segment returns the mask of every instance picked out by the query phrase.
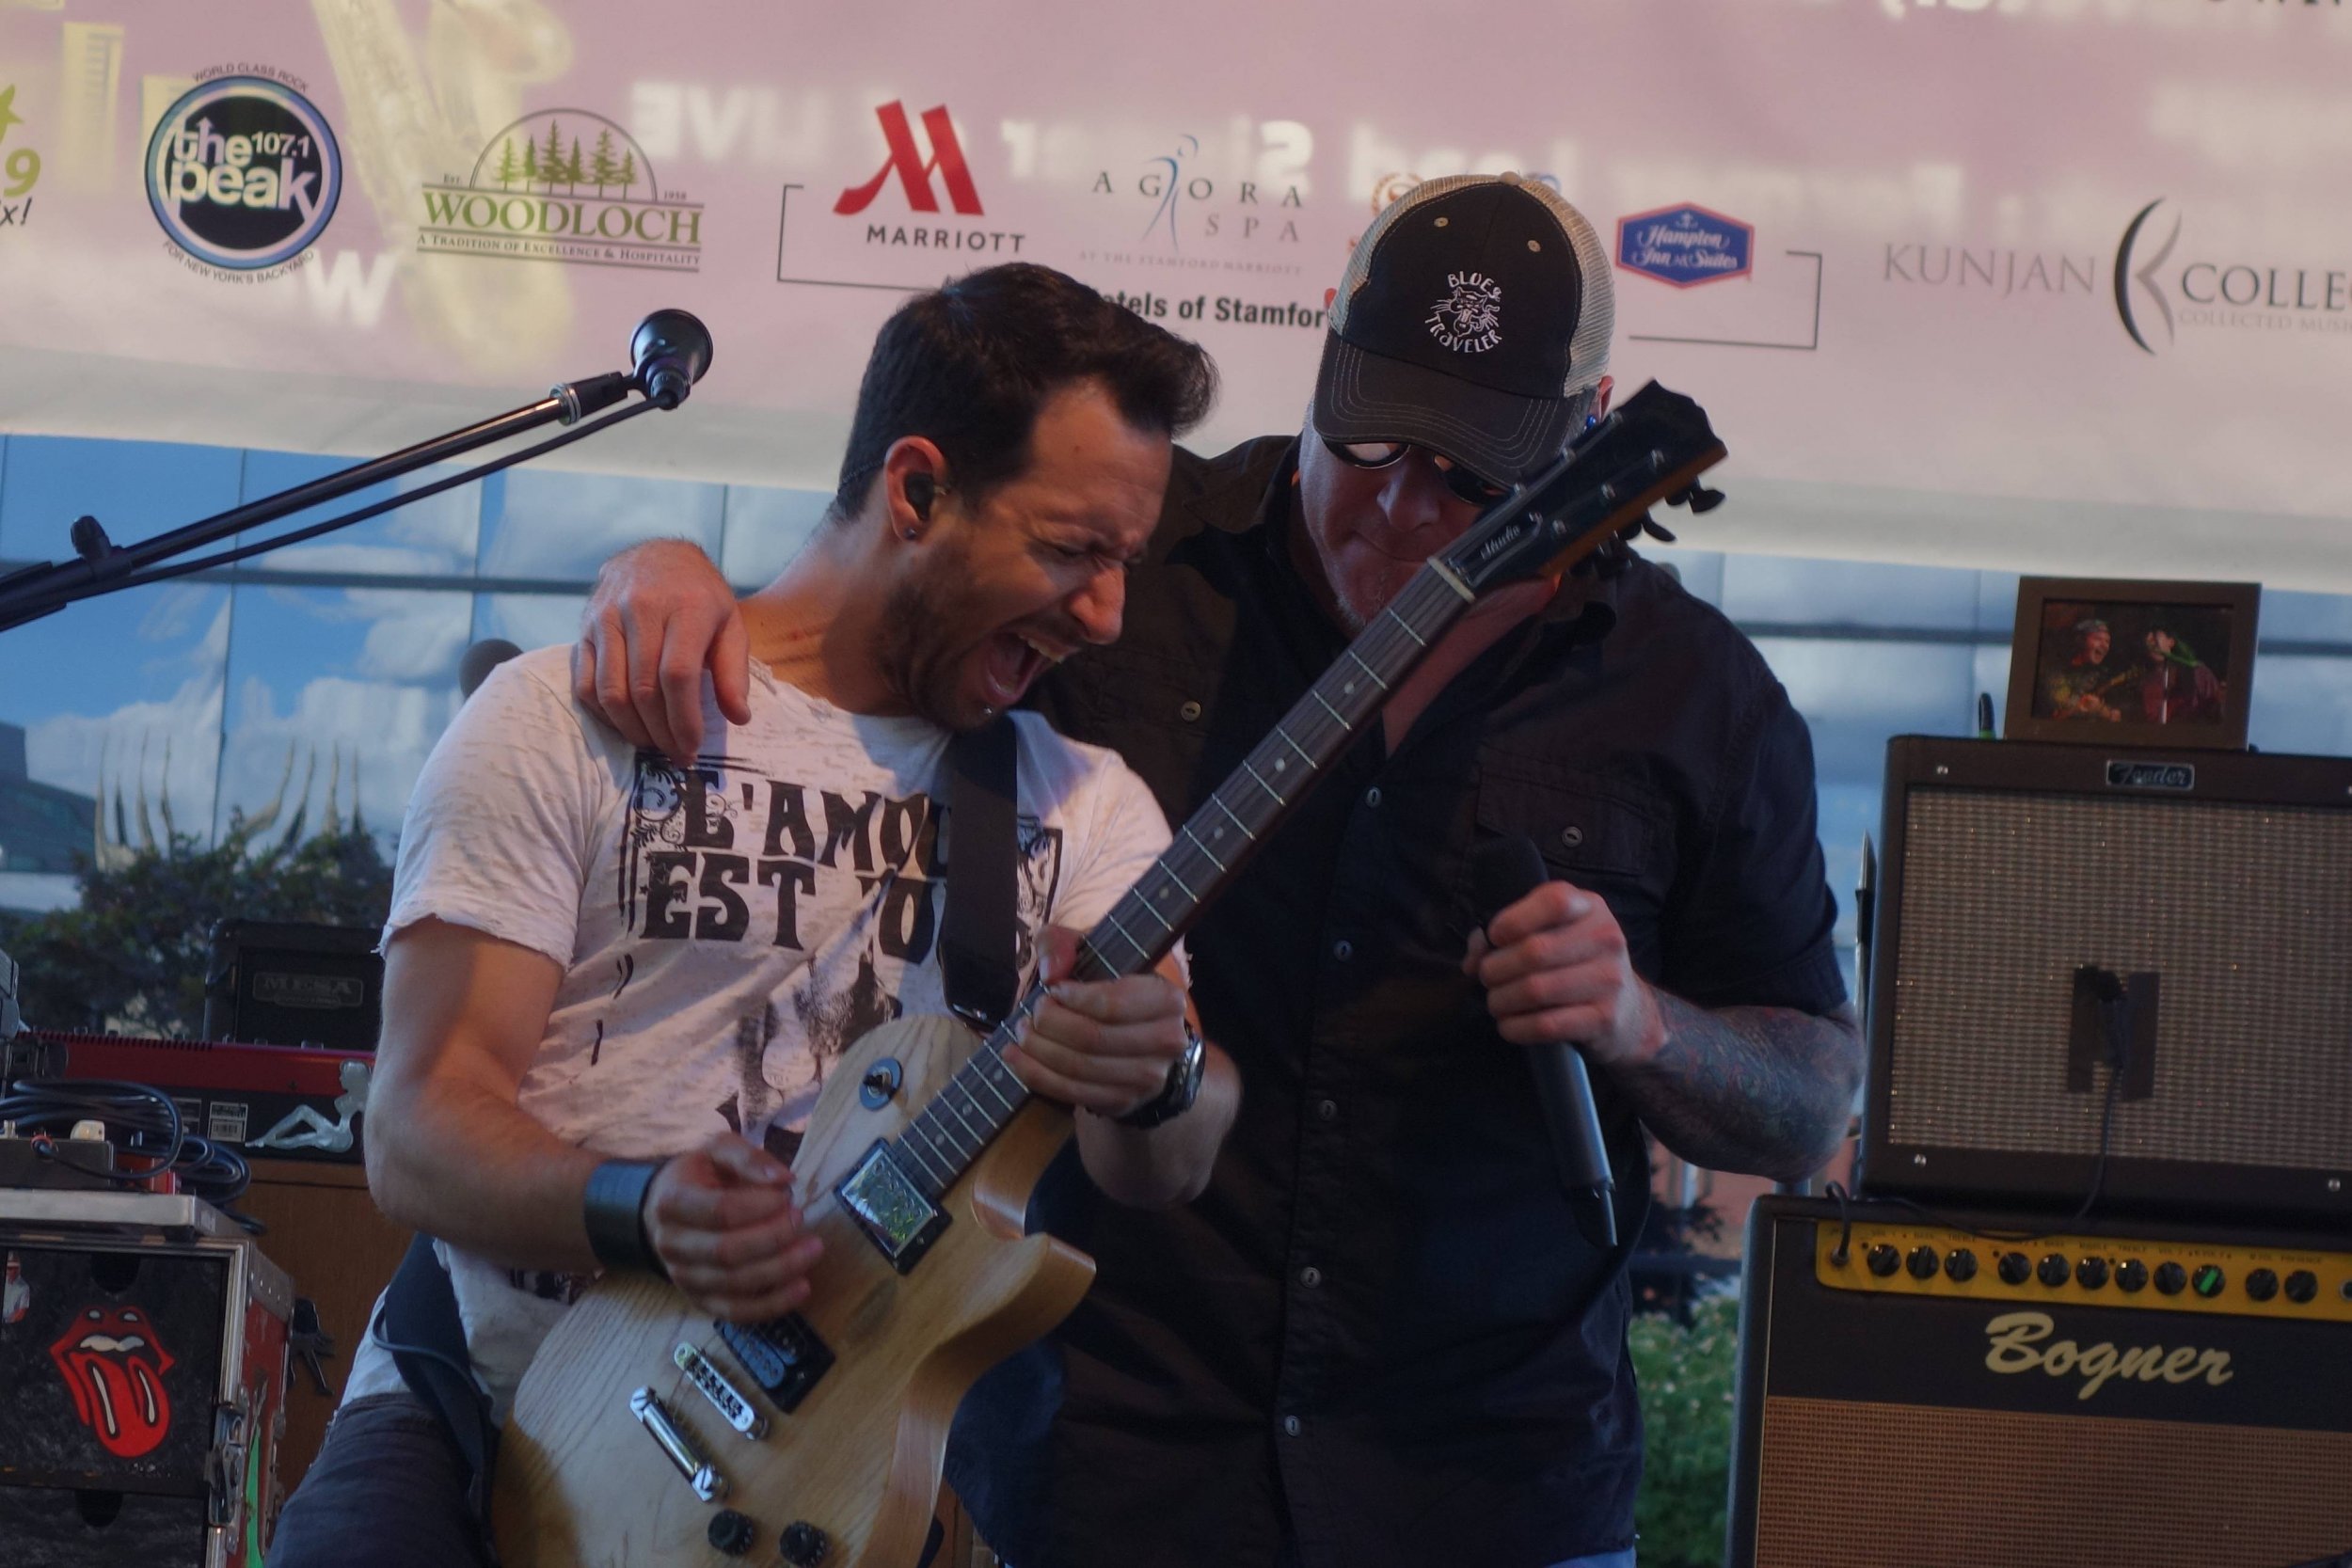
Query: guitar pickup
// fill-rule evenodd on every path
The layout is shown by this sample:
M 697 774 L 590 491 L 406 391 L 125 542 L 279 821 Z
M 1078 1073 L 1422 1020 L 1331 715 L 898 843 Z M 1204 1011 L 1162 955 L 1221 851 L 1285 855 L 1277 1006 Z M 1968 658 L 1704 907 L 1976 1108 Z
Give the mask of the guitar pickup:
M 775 1404 L 787 1414 L 794 1410 L 834 1362 L 834 1355 L 800 1314 L 793 1313 L 761 1323 L 748 1324 L 721 1322 L 715 1325 L 727 1348 Z
M 948 1225 L 948 1215 L 932 1202 L 904 1169 L 886 1140 L 879 1140 L 833 1190 L 867 1236 L 900 1274 L 908 1274 Z
M 674 1351 L 674 1362 L 733 1430 L 755 1440 L 764 1436 L 768 1429 L 768 1421 L 718 1369 L 693 1346 L 680 1342 Z

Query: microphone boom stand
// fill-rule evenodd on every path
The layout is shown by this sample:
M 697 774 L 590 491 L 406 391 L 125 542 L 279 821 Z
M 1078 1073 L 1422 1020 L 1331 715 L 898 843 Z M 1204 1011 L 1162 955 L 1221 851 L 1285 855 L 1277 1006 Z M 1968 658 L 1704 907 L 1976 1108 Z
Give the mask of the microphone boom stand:
M 0 632 L 48 615 L 74 602 L 226 564 L 334 531 L 546 453 L 655 408 L 675 408 L 710 361 L 709 337 L 699 322 L 683 311 L 664 310 L 642 323 L 633 341 L 635 373 L 611 372 L 559 386 L 536 402 L 127 546 L 115 546 L 95 518 L 85 515 L 72 526 L 76 560 L 26 566 L 0 578 Z M 573 427 L 555 437 L 322 523 L 195 562 L 164 563 L 240 532 L 552 422 Z M 585 424 L 577 421 L 624 400 L 632 389 L 644 394 L 646 401 Z

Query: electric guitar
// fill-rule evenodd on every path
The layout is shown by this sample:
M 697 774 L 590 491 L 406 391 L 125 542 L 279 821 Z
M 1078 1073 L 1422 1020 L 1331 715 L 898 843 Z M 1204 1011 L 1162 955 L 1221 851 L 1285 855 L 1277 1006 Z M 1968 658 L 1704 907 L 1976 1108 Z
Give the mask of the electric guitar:
M 1032 1099 L 1001 1057 L 1042 997 L 1034 986 L 985 1041 L 953 1017 L 902 1019 L 866 1035 L 829 1075 L 795 1163 L 807 1224 L 825 1243 L 804 1309 L 758 1324 L 712 1322 L 652 1275 L 610 1275 L 593 1286 L 551 1331 L 523 1379 L 503 1435 L 494 1485 L 493 1531 L 506 1568 L 722 1563 L 738 1556 L 801 1568 L 912 1568 L 928 1533 L 951 1418 L 964 1392 L 987 1368 L 1051 1329 L 1076 1306 L 1093 1277 L 1092 1260 L 1052 1236 L 1023 1234 L 1028 1196 L 1073 1126 L 1066 1109 Z M 1561 570 L 1667 501 L 1707 511 L 1723 499 L 1695 481 L 1725 453 L 1697 404 L 1651 383 L 1584 435 L 1554 466 L 1497 502 L 1452 546 L 1431 558 L 1177 833 L 1171 846 L 1080 943 L 1075 977 L 1101 980 L 1151 969 L 1469 605 L 1488 589 Z

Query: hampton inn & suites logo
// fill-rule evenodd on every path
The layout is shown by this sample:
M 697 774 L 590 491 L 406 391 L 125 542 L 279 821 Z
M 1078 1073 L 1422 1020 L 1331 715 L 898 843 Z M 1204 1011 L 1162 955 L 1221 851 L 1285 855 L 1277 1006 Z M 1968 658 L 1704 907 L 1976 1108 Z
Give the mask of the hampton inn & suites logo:
M 419 232 L 419 251 L 688 273 L 700 270 L 703 205 L 662 187 L 642 146 L 615 122 L 588 111 L 559 108 L 532 114 L 501 131 L 485 144 L 469 174 L 422 188 L 424 222 Z
M 1615 264 L 1619 268 L 1683 289 L 1751 275 L 1755 235 L 1754 226 L 1701 207 L 1686 204 L 1621 217 L 1617 222 Z
M 215 72 L 177 99 L 158 120 L 147 150 L 145 176 L 149 202 L 173 250 L 193 269 L 229 279 L 255 282 L 293 270 L 328 225 L 339 202 L 342 174 L 340 151 L 329 125 L 294 79 L 258 74 L 241 67 L 238 73 Z

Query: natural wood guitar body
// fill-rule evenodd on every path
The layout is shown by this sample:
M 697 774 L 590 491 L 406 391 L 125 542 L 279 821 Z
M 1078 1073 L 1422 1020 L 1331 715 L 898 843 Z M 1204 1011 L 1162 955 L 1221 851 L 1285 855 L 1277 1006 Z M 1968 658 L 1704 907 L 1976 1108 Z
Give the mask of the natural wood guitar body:
M 909 1274 L 901 1276 L 832 1196 L 832 1188 L 878 1138 L 895 1136 L 975 1046 L 975 1036 L 950 1017 L 899 1020 L 865 1037 L 832 1068 L 796 1164 L 799 1196 L 824 1246 L 802 1316 L 835 1357 L 831 1367 L 789 1415 L 769 1402 L 712 1324 L 664 1282 L 647 1275 L 608 1276 L 564 1314 L 526 1372 L 502 1437 L 494 1492 L 494 1535 L 506 1568 L 776 1562 L 781 1533 L 800 1521 L 825 1532 L 824 1568 L 913 1568 L 931 1519 L 949 1424 L 962 1394 L 987 1368 L 1048 1331 L 1074 1307 L 1093 1277 L 1091 1259 L 1048 1236 L 1024 1236 L 1023 1219 L 1032 1189 L 1071 1132 L 1068 1112 L 1032 1101 L 943 1199 L 952 1223 Z M 702 1501 L 630 1409 L 631 1394 L 650 1386 L 728 1485 L 718 1501 Z M 730 1428 L 673 1359 L 680 1343 L 696 1347 L 768 1419 L 766 1435 L 749 1439 Z M 750 1517 L 756 1530 L 747 1554 L 730 1558 L 709 1542 L 710 1520 L 724 1507 Z M 903 1087 L 879 1110 L 861 1104 L 860 1084 L 885 1057 L 902 1064 Z

